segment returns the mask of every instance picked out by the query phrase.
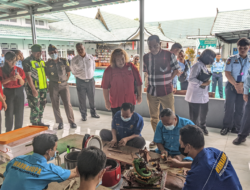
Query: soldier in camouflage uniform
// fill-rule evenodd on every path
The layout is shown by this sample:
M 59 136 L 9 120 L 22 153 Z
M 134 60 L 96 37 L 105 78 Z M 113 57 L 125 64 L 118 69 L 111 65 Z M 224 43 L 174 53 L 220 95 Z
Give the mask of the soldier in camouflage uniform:
M 32 54 L 28 57 L 22 62 L 24 73 L 25 71 L 27 81 L 25 85 L 25 88 L 27 95 L 28 102 L 31 109 L 30 116 L 30 121 L 32 125 L 47 126 L 42 121 L 43 114 L 46 103 L 47 89 L 47 82 L 45 70 L 45 63 L 41 58 L 42 48 L 40 45 L 36 44 L 31 47 Z
M 66 113 L 71 128 L 75 128 L 77 127 L 75 123 L 74 122 L 74 118 L 72 106 L 70 100 L 70 96 L 68 83 L 67 82 L 70 76 L 70 72 L 71 70 L 69 66 L 69 64 L 67 60 L 63 58 L 59 58 L 57 48 L 53 45 L 49 44 L 48 51 L 51 58 L 46 64 L 45 71 L 47 76 L 49 80 L 49 91 L 52 105 L 56 121 L 56 123 L 59 123 L 58 128 L 59 129 L 63 129 L 63 120 L 60 113 L 60 101 L 59 97 L 61 97 Z

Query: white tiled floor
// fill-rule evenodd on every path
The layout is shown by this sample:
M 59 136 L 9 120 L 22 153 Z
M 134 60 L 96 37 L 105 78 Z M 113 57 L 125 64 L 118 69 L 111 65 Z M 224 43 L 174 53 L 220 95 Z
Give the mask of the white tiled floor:
M 221 136 L 219 133 L 219 129 L 212 128 L 208 128 L 209 136 L 206 136 L 205 139 L 206 147 L 214 147 L 219 149 L 223 151 L 227 154 L 231 161 L 237 173 L 242 185 L 244 190 L 250 189 L 250 172 L 249 168 L 250 158 L 250 138 L 248 137 L 246 142 L 239 146 L 232 145 L 232 141 L 236 138 L 237 134 L 230 134 L 230 133 L 226 136 Z M 99 119 L 91 118 L 89 113 L 88 116 L 88 120 L 85 122 L 81 121 L 81 116 L 79 112 L 78 108 L 74 108 L 75 121 L 78 127 L 75 129 L 70 129 L 65 112 L 63 107 L 61 107 L 61 113 L 64 120 L 64 130 L 56 131 L 59 138 L 75 133 L 84 135 L 86 133 L 94 134 L 98 134 L 101 129 L 105 128 L 110 130 L 111 124 L 111 113 L 103 111 L 97 111 L 101 118 Z M 51 125 L 51 129 L 57 130 L 57 125 L 55 122 L 53 113 L 51 105 L 47 104 L 44 115 L 44 123 Z M 142 132 L 142 136 L 147 140 L 147 147 L 153 138 L 153 131 L 151 127 L 150 120 L 149 118 L 144 118 L 144 128 Z M 24 118 L 24 126 L 29 125 L 29 117 L 30 109 L 25 107 Z M 5 132 L 4 115 L 2 111 L 2 131 Z

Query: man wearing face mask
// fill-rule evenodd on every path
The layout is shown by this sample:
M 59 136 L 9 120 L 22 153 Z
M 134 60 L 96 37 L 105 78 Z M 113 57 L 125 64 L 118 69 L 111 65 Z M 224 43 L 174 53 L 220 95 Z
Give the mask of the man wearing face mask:
M 95 190 L 102 182 L 102 178 L 106 170 L 105 168 L 106 164 L 106 157 L 105 153 L 101 150 L 95 147 L 91 146 L 92 147 L 82 149 L 82 150 L 78 157 L 77 162 L 77 172 L 80 176 L 80 186 L 77 190 Z
M 118 111 L 114 116 L 112 123 L 112 131 L 105 129 L 100 130 L 100 135 L 103 141 L 110 141 L 110 147 L 119 146 L 129 146 L 141 149 L 145 146 L 146 143 L 143 137 L 141 137 L 141 132 L 143 128 L 144 124 L 143 119 L 139 114 L 134 112 L 134 107 L 135 106 L 130 103 L 123 103 L 121 107 L 121 111 Z
M 156 130 L 154 137 L 154 141 L 157 145 L 156 153 L 163 154 L 167 157 L 170 156 L 170 157 L 174 157 L 181 161 L 181 160 L 185 159 L 184 158 L 179 150 L 179 133 L 180 129 L 189 124 L 193 124 L 193 122 L 187 119 L 180 117 L 179 116 L 174 114 L 172 110 L 168 108 L 161 111 L 160 116 L 161 120 L 159 121 L 157 125 Z
M 224 189 L 229 190 L 243 190 L 238 177 L 229 159 L 225 153 L 217 149 L 213 148 L 204 148 L 205 142 L 203 132 L 200 128 L 194 125 L 188 125 L 180 129 L 180 137 L 179 141 L 180 143 L 180 147 L 183 153 L 193 158 L 193 161 L 191 166 L 191 170 L 187 172 L 186 181 L 182 190 L 220 190 Z
M 46 103 L 47 89 L 47 80 L 45 72 L 45 63 L 41 58 L 42 51 L 42 47 L 38 44 L 34 44 L 31 48 L 31 52 L 33 53 L 22 62 L 24 73 L 25 71 L 26 79 L 25 88 L 27 96 L 29 107 L 31 108 L 30 115 L 30 121 L 32 125 L 47 126 L 42 121 L 43 114 Z
M 36 136 L 33 140 L 33 155 L 25 155 L 19 156 L 10 161 L 7 166 L 4 175 L 4 181 L 1 190 L 38 190 L 47 189 L 49 183 L 53 182 L 57 182 L 59 183 L 71 178 L 78 177 L 76 170 L 76 168 L 71 170 L 67 170 L 53 164 L 52 163 L 48 164 L 47 162 L 53 160 L 56 154 L 57 144 L 58 139 L 56 135 L 48 134 L 43 134 Z
M 49 91 L 55 118 L 56 119 L 56 123 L 59 123 L 58 129 L 63 129 L 63 120 L 60 113 L 60 100 L 59 96 L 60 96 L 63 102 L 67 117 L 71 128 L 75 128 L 77 127 L 74 121 L 74 116 L 72 106 L 70 102 L 70 98 L 69 87 L 67 82 L 70 76 L 70 69 L 68 61 L 66 59 L 58 57 L 58 52 L 57 48 L 53 45 L 49 44 L 48 51 L 51 58 L 46 62 L 46 66 L 45 70 L 46 74 L 49 79 Z
M 176 58 L 182 48 L 181 44 L 177 43 L 173 44 L 170 51 L 165 50 L 161 49 L 161 44 L 159 36 L 155 35 L 151 35 L 147 41 L 150 52 L 143 56 L 143 67 L 144 65 L 143 71 L 147 73 L 148 80 L 147 91 L 147 102 L 148 102 L 151 124 L 155 133 L 157 124 L 159 121 L 159 108 L 161 104 L 164 109 L 169 108 L 174 111 L 174 100 L 172 80 L 173 80 L 175 76 L 180 74 L 181 72 L 178 70 L 180 67 Z M 156 146 L 155 142 L 150 142 L 150 149 Z

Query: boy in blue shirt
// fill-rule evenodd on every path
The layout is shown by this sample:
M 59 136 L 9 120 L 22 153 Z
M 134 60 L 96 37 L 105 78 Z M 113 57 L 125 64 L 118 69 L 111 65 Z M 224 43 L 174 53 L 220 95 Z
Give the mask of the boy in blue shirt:
M 1 190 L 38 190 L 47 189 L 49 183 L 54 182 L 62 182 L 68 179 L 70 179 L 78 176 L 76 169 L 68 170 L 62 168 L 53 164 L 48 164 L 47 161 L 52 161 L 55 157 L 57 147 L 57 143 L 58 139 L 56 135 L 48 134 L 42 134 L 35 137 L 32 144 L 33 144 L 34 151 L 33 155 L 27 155 L 19 156 L 10 161 L 7 166 L 4 175 L 4 181 Z
M 193 161 L 190 169 L 187 173 L 186 181 L 182 190 L 229 190 L 243 190 L 238 177 L 229 159 L 224 152 L 214 148 L 204 148 L 205 144 L 204 135 L 201 129 L 194 125 L 188 125 L 180 129 L 180 140 L 179 138 L 180 145 L 180 150 L 183 155 L 192 157 Z
M 179 150 L 179 145 L 180 147 L 179 140 L 179 133 L 180 129 L 189 124 L 194 125 L 193 122 L 187 119 L 180 117 L 179 116 L 174 114 L 172 110 L 168 108 L 161 111 L 160 115 L 161 119 L 157 125 L 155 134 L 154 138 L 154 142 L 156 143 L 158 148 L 154 151 L 157 153 L 161 154 L 165 154 L 166 157 L 171 156 L 172 156 L 178 159 L 178 160 L 182 160 L 184 158 L 181 154 Z
M 143 137 L 141 137 L 141 132 L 143 128 L 144 124 L 143 119 L 139 114 L 134 112 L 134 107 L 135 106 L 130 103 L 123 103 L 121 107 L 121 111 L 118 111 L 114 116 L 112 123 L 112 131 L 105 129 L 100 130 L 100 135 L 103 141 L 110 141 L 110 147 L 114 147 L 115 145 L 122 146 L 130 146 L 141 149 L 146 145 L 145 141 Z

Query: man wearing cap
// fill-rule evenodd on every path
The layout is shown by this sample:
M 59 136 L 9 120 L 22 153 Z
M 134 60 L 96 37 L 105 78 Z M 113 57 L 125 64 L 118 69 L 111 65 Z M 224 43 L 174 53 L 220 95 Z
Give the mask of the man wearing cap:
M 31 47 L 31 55 L 25 59 L 22 63 L 24 72 L 25 72 L 27 81 L 25 85 L 29 107 L 31 108 L 30 117 L 30 121 L 32 125 L 47 126 L 42 121 L 43 114 L 46 103 L 47 87 L 47 82 L 45 70 L 45 62 L 41 59 L 42 47 L 38 44 L 36 44 Z
M 45 71 L 47 76 L 49 80 L 49 91 L 55 118 L 56 119 L 56 123 L 59 123 L 58 129 L 63 129 L 63 120 L 60 113 L 60 101 L 59 96 L 60 96 L 63 102 L 67 117 L 71 128 L 75 128 L 77 127 L 75 123 L 74 122 L 74 118 L 72 106 L 70 102 L 70 96 L 68 84 L 67 82 L 70 76 L 70 73 L 71 69 L 70 69 L 68 61 L 64 58 L 59 58 L 57 48 L 53 45 L 49 44 L 48 51 L 51 58 L 46 63 Z

